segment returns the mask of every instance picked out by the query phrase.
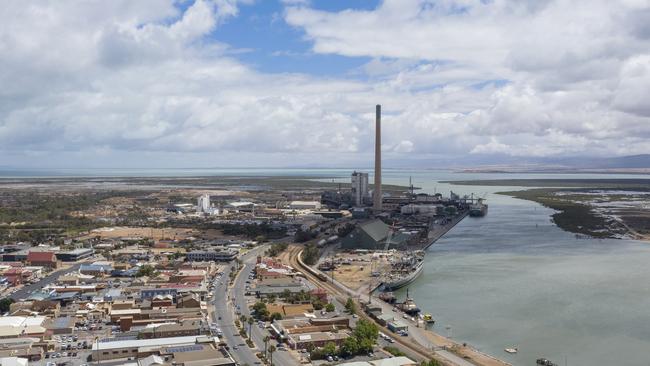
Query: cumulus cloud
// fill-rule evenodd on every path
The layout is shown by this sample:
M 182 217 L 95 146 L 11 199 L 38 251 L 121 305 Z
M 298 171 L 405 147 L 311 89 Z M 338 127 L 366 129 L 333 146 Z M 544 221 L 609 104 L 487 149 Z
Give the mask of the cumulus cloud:
M 375 10 L 352 10 L 329 12 L 302 6 L 288 8 L 286 16 L 288 22 L 304 30 L 306 38 L 313 42 L 313 51 L 317 53 L 374 57 L 364 70 L 370 75 L 381 78 L 390 88 L 417 91 L 416 99 L 424 94 L 420 90 L 428 88 L 437 89 L 428 93 L 431 99 L 455 97 L 465 99 L 461 101 L 428 104 L 427 110 L 414 106 L 407 106 L 400 117 L 401 122 L 414 113 L 420 125 L 433 114 L 456 113 L 454 126 L 448 126 L 443 120 L 435 123 L 447 128 L 436 132 L 471 144 L 482 136 L 484 141 L 468 148 L 469 152 L 498 152 L 521 155 L 576 154 L 614 154 L 621 151 L 645 152 L 645 139 L 650 136 L 647 96 L 649 92 L 648 63 L 650 44 L 650 6 L 647 1 L 563 0 L 532 1 L 426 0 L 384 0 Z M 520 136 L 511 144 L 505 145 L 494 138 L 507 135 Z M 478 94 L 475 88 L 487 86 L 493 90 Z
M 648 152 L 650 112 L 646 99 L 650 92 L 650 4 L 643 0 L 606 1 L 602 0 L 487 1 L 471 0 L 385 0 L 374 10 L 325 11 L 313 9 L 308 1 L 284 1 L 286 23 L 303 31 L 315 54 L 370 57 L 369 63 L 351 72 L 354 78 L 285 73 L 265 74 L 237 60 L 233 46 L 219 41 L 220 24 L 239 15 L 239 7 L 252 0 L 196 0 L 181 8 L 175 0 L 70 2 L 6 1 L 0 17 L 0 123 L 0 163 L 8 165 L 17 158 L 30 162 L 33 157 L 90 155 L 119 164 L 124 154 L 141 157 L 203 154 L 204 160 L 256 166 L 270 156 L 279 157 L 273 161 L 287 163 L 287 156 L 302 156 L 301 163 L 371 162 L 374 104 L 384 104 L 384 148 L 388 154 L 419 156 L 499 153 L 518 156 L 543 156 L 565 154 L 619 155 Z

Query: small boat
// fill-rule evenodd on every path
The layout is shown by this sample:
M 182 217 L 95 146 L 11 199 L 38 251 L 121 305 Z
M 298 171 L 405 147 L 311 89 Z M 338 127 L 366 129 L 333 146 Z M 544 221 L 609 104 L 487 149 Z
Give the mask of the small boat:
M 515 346 L 515 348 L 505 348 L 504 351 L 511 354 L 515 354 L 519 351 L 518 350 Z
M 407 292 L 405 301 L 402 303 L 398 303 L 396 307 L 405 313 L 405 315 L 411 315 L 409 316 L 417 315 L 420 311 L 413 299 L 410 298 L 408 289 L 407 287 Z
M 431 324 L 435 323 L 435 321 L 432 316 L 432 315 L 427 313 L 427 314 L 424 315 L 423 318 L 424 321 Z

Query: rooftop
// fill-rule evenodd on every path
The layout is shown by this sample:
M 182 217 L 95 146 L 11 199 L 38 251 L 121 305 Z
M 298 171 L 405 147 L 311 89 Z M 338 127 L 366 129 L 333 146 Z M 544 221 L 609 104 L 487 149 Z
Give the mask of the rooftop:
M 201 342 L 201 340 L 206 340 L 210 339 L 217 343 L 219 338 L 213 337 L 207 337 L 203 335 L 197 336 L 174 337 L 166 338 L 143 339 L 103 342 L 95 342 L 92 347 L 92 351 L 126 348 L 153 347 L 162 347 L 181 346 L 185 345 L 190 346 Z

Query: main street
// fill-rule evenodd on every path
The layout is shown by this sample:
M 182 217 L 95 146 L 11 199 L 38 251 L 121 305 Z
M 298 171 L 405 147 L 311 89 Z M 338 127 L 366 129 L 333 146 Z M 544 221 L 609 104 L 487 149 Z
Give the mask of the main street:
M 240 310 L 243 315 L 250 316 L 249 303 L 245 295 L 246 282 L 253 271 L 255 267 L 255 260 L 260 251 L 252 251 L 242 256 L 243 266 L 239 276 L 236 279 L 231 289 L 230 296 L 234 300 L 235 304 Z M 273 360 L 274 364 L 286 366 L 299 365 L 299 362 L 287 351 L 276 350 L 273 354 Z M 271 335 L 265 328 L 260 328 L 256 323 L 251 326 L 252 339 L 257 348 L 263 352 L 264 348 L 264 343 L 263 338 Z M 276 341 L 270 340 L 267 346 L 275 345 Z M 248 332 L 248 324 L 244 323 L 243 325 Z
M 31 293 L 44 287 L 54 282 L 59 276 L 63 275 L 77 271 L 80 267 L 82 263 L 77 263 L 66 269 L 55 271 L 49 274 L 33 284 L 26 285 L 8 296 L 15 301 L 29 297 Z
M 242 365 L 246 364 L 253 365 L 261 363 L 255 353 L 264 351 L 264 337 L 270 335 L 266 329 L 260 328 L 256 323 L 251 326 L 252 339 L 256 347 L 252 349 L 246 345 L 246 340 L 239 334 L 239 330 L 235 327 L 234 322 L 237 317 L 235 311 L 237 306 L 243 315 L 250 316 L 249 306 L 245 294 L 246 282 L 250 273 L 255 269 L 255 258 L 265 250 L 266 245 L 253 249 L 240 257 L 243 264 L 242 268 L 235 280 L 232 287 L 228 288 L 230 269 L 230 264 L 222 274 L 221 279 L 215 283 L 214 294 L 214 307 L 215 311 L 211 318 L 223 332 L 222 338 L 228 344 L 231 353 L 237 362 Z M 273 355 L 274 364 L 292 366 L 296 366 L 300 363 L 287 351 L 277 350 Z M 248 324 L 243 322 L 242 326 L 248 331 Z M 274 344 L 271 340 L 266 346 Z
M 216 282 L 213 292 L 215 294 L 213 303 L 214 307 L 214 312 L 211 318 L 223 332 L 221 337 L 230 348 L 230 352 L 238 363 L 242 365 L 247 364 L 252 366 L 260 361 L 249 347 L 238 347 L 238 350 L 234 350 L 233 347 L 243 342 L 243 340 L 234 324 L 234 311 L 228 304 L 230 290 L 228 290 L 230 270 L 229 264 L 223 272 L 221 278 Z

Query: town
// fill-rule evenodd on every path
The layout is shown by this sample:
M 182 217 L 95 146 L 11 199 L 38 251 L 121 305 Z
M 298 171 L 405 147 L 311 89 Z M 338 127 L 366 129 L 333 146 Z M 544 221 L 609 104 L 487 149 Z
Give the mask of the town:
M 380 151 L 376 151 L 374 185 L 369 185 L 367 172 L 352 171 L 349 183 L 302 179 L 247 178 L 163 179 L 112 180 L 108 191 L 105 182 L 89 179 L 6 182 L 2 197 L 4 210 L 0 279 L 2 295 L 0 324 L 2 364 L 59 365 L 267 365 L 334 364 L 364 366 L 453 365 L 501 365 L 505 363 L 431 331 L 436 315 L 422 312 L 410 296 L 400 302 L 391 291 L 407 286 L 423 272 L 424 251 L 466 216 L 484 216 L 488 210 L 481 197 L 417 193 L 415 186 L 382 185 Z M 32 204 L 31 222 L 19 205 Z M 48 208 L 48 220 L 40 220 L 40 206 Z M 380 110 L 377 106 L 377 128 L 379 132 Z

